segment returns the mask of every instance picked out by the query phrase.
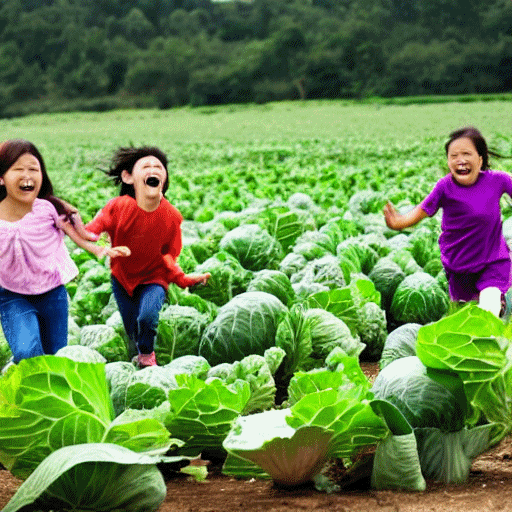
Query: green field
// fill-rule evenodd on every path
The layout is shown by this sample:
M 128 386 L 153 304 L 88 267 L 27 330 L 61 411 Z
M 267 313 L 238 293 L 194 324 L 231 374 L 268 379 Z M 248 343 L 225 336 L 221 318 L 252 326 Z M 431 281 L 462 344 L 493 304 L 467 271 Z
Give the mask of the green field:
M 102 176 L 97 170 L 117 146 L 132 144 L 152 144 L 160 146 L 170 156 L 171 186 L 168 197 L 183 207 L 185 216 L 190 218 L 201 209 L 238 209 L 248 204 L 252 197 L 287 197 L 296 191 L 308 193 L 323 207 L 343 206 L 352 191 L 368 187 L 384 190 L 389 186 L 397 187 L 396 176 L 400 175 L 400 185 L 411 190 L 413 202 L 438 178 L 444 167 L 443 143 L 449 132 L 464 125 L 473 124 L 483 132 L 490 144 L 504 153 L 512 154 L 512 103 L 501 101 L 398 105 L 358 104 L 346 102 L 277 103 L 260 106 L 236 106 L 190 109 L 126 111 L 39 115 L 0 121 L 0 139 L 19 137 L 30 139 L 41 149 L 57 192 L 68 199 L 86 199 L 86 218 L 92 205 L 83 192 Z M 504 160 L 495 167 L 511 169 L 512 161 Z M 426 185 L 417 189 L 414 183 L 416 176 Z M 116 192 L 102 189 L 102 199 Z M 234 191 L 239 200 L 230 202 Z
M 97 259 L 65 239 L 80 274 L 66 286 L 69 294 L 69 338 L 62 357 L 31 358 L 16 365 L 0 381 L 0 403 L 19 398 L 22 403 L 0 409 L 0 462 L 16 476 L 25 477 L 58 448 L 77 443 L 116 443 L 136 451 L 167 448 L 168 432 L 183 444 L 179 455 L 194 456 L 203 451 L 225 456 L 225 449 L 237 457 L 226 459 L 223 471 L 229 475 L 260 478 L 262 469 L 239 462 L 235 422 L 254 413 L 283 411 L 292 415 L 280 425 L 258 419 L 271 451 L 277 428 L 311 428 L 322 440 L 307 445 L 326 447 L 322 457 L 351 457 L 366 445 L 376 445 L 390 434 L 404 438 L 416 428 L 429 432 L 433 440 L 419 444 L 403 467 L 410 467 L 410 489 L 424 490 L 424 478 L 459 484 L 468 480 L 472 459 L 512 432 L 512 368 L 510 363 L 512 323 L 476 306 L 451 304 L 439 250 L 440 214 L 400 233 L 387 228 L 381 211 L 388 199 L 404 210 L 421 201 L 446 170 L 444 142 L 451 131 L 471 123 L 481 129 L 491 147 L 503 154 L 512 154 L 511 103 L 502 102 L 449 103 L 405 106 L 327 102 L 309 102 L 246 107 L 45 115 L 2 121 L 0 139 L 20 137 L 32 140 L 42 151 L 57 193 L 78 207 L 87 222 L 117 191 L 99 170 L 118 145 L 157 144 L 170 156 L 168 198 L 183 213 L 183 248 L 178 261 L 185 273 L 211 273 L 207 286 L 183 289 L 171 283 L 160 315 L 154 349 L 159 366 L 138 371 L 130 362 L 138 350 L 127 338 L 112 292 L 109 259 Z M 379 364 L 379 378 L 396 380 L 396 395 L 409 397 L 418 414 L 392 397 L 374 395 L 398 407 L 380 409 L 384 420 L 370 407 L 372 385 L 358 365 L 361 361 Z M 509 197 L 503 199 L 504 235 L 512 242 L 512 210 Z M 284 435 L 294 448 L 278 449 L 281 454 L 301 454 L 301 437 Z M 0 337 L 0 369 L 12 356 L 6 341 Z M 512 159 L 491 162 L 493 168 L 512 170 Z M 96 364 L 77 370 L 82 361 L 107 363 L 104 371 Z M 328 453 L 324 435 L 334 440 L 335 452 Z M 284 467 L 295 477 L 294 465 L 285 460 Z

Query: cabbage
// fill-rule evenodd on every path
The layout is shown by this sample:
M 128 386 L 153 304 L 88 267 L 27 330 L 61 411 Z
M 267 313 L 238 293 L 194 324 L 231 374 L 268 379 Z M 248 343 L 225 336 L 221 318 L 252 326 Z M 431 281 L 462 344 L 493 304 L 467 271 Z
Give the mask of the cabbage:
M 424 272 L 415 272 L 404 279 L 397 288 L 394 294 L 390 310 L 392 316 L 395 321 L 399 323 L 417 323 L 424 324 L 437 321 L 447 312 L 449 303 L 449 298 L 436 279 Z
M 463 380 L 465 392 L 471 407 L 471 413 L 468 419 L 468 424 L 473 426 L 485 421 L 500 424 L 499 438 L 512 430 L 512 348 L 509 340 L 504 337 L 504 323 L 489 312 L 483 310 L 475 305 L 471 304 L 435 323 L 424 326 L 419 330 L 416 351 L 424 365 L 441 370 L 455 372 Z
M 364 305 L 369 302 L 374 302 L 378 307 L 380 304 L 380 295 L 371 280 L 365 276 L 353 275 L 350 285 L 332 290 L 316 293 L 307 298 L 306 303 L 310 308 L 322 308 L 332 313 L 337 317 L 344 321 L 354 336 L 360 336 L 360 331 L 365 321 Z
M 238 379 L 231 384 L 227 384 L 221 380 L 216 378 L 210 379 L 206 382 L 191 375 L 184 374 L 176 376 L 177 387 L 169 391 L 170 412 L 165 416 L 165 425 L 174 437 L 182 440 L 184 444 L 179 450 L 180 454 L 194 457 L 207 451 L 205 458 L 209 456 L 219 457 L 226 456 L 222 444 L 232 425 L 246 407 L 251 395 L 249 382 Z
M 310 328 L 312 348 L 312 357 L 323 361 L 332 350 L 336 348 L 341 348 L 346 355 L 353 356 L 358 356 L 363 350 L 365 345 L 360 342 L 358 338 L 353 337 L 349 328 L 343 321 L 328 311 L 318 308 L 312 308 L 305 311 L 305 318 L 309 322 Z
M 252 273 L 243 268 L 239 261 L 233 256 L 225 252 L 219 252 L 196 267 L 195 272 L 199 274 L 206 273 L 210 273 L 211 275 L 206 286 L 198 286 L 193 288 L 193 292 L 206 300 L 210 301 L 219 306 L 223 305 L 231 300 L 234 296 L 246 291 L 248 284 L 252 277 Z
M 130 378 L 127 382 L 123 381 L 126 385 L 124 393 L 125 402 L 124 409 L 151 409 L 159 406 L 167 400 L 169 391 L 177 387 L 176 376 L 183 374 L 193 375 L 199 378 L 205 379 L 210 366 L 204 357 L 197 356 L 183 356 L 172 361 L 164 366 L 154 366 L 148 367 L 131 374 Z M 121 390 L 116 390 L 116 394 L 121 393 Z
M 421 267 L 416 261 L 412 255 L 408 250 L 404 249 L 397 249 L 392 251 L 386 256 L 399 265 L 402 270 L 407 276 L 422 271 Z
M 291 276 L 290 280 L 294 284 L 298 283 L 305 284 L 315 283 L 331 289 L 338 288 L 345 285 L 345 279 L 338 258 L 330 254 L 328 254 L 320 258 L 315 259 L 307 263 L 305 267 L 300 270 L 295 274 Z
M 217 317 L 204 331 L 199 348 L 199 354 L 207 359 L 212 366 L 225 362 L 232 363 L 252 354 L 264 355 L 265 350 L 275 345 L 275 337 L 278 324 L 287 309 L 275 296 L 265 292 L 246 292 L 235 297 L 219 309 Z
M 128 350 L 127 345 L 123 339 L 114 328 L 103 324 L 97 325 L 87 325 L 83 327 L 80 332 L 80 344 L 95 350 L 101 354 L 108 362 L 125 361 L 128 359 Z
M 381 305 L 384 310 L 389 311 L 390 309 L 394 293 L 399 285 L 405 279 L 405 274 L 397 263 L 395 263 L 391 258 L 385 257 L 378 260 L 371 271 L 368 275 L 381 295 Z
M 259 291 L 270 293 L 276 297 L 286 306 L 290 305 L 295 299 L 295 293 L 289 278 L 285 273 L 277 270 L 261 270 L 255 274 L 247 289 L 248 292 Z
M 336 251 L 337 256 L 341 261 L 353 258 L 359 263 L 357 272 L 362 272 L 368 275 L 379 258 L 378 253 L 368 244 L 363 241 L 358 237 L 351 237 L 338 244 Z
M 249 414 L 266 410 L 271 408 L 275 405 L 276 387 L 273 375 L 274 375 L 281 364 L 285 355 L 285 351 L 277 347 L 273 347 L 265 351 L 264 356 L 253 354 L 248 356 L 241 360 L 231 364 L 227 363 L 222 363 L 210 369 L 208 372 L 206 382 L 213 378 L 219 378 L 228 385 L 234 383 L 237 379 L 247 381 L 250 386 L 250 397 L 245 406 L 242 414 Z
M 140 410 L 146 410 L 158 407 L 167 400 L 169 390 L 177 387 L 176 375 L 183 374 L 189 374 L 205 379 L 210 367 L 208 363 L 204 358 L 197 356 L 182 356 L 163 366 L 153 366 L 138 371 L 132 363 L 124 362 L 117 362 L 105 364 L 105 374 L 110 389 L 110 393 L 116 416 L 120 414 L 128 408 Z
M 475 457 L 490 447 L 496 440 L 496 434 L 500 432 L 499 424 L 489 423 L 470 428 L 471 409 L 466 398 L 465 386 L 461 378 L 454 373 L 428 368 L 415 356 L 408 356 L 394 361 L 385 367 L 376 378 L 372 388 L 375 398 L 394 404 L 403 415 L 408 423 L 414 430 L 417 446 L 419 462 L 423 475 L 427 478 L 450 483 L 461 483 L 467 480 L 472 463 Z M 411 475 L 416 469 L 411 467 Z
M 228 453 L 240 459 L 249 460 L 261 467 L 276 483 L 285 486 L 296 486 L 312 480 L 320 471 L 330 457 L 349 458 L 356 454 L 361 448 L 375 444 L 389 433 L 386 425 L 373 411 L 369 404 L 366 384 L 352 385 L 347 388 L 333 389 L 331 379 L 317 381 L 319 388 L 315 387 L 311 393 L 307 393 L 289 409 L 274 410 L 237 418 L 223 444 Z M 224 473 L 243 475 L 244 471 L 236 468 L 236 461 L 231 460 L 230 465 L 223 468 Z M 246 467 L 244 476 L 255 475 L 254 471 Z
M 264 221 L 267 230 L 279 243 L 284 251 L 288 252 L 305 230 L 311 229 L 314 225 L 314 221 L 308 211 L 297 208 L 290 210 L 286 207 L 274 207 L 266 209 L 260 217 Z
M 279 324 L 277 329 L 275 342 L 276 346 L 284 350 L 285 354 L 281 376 L 285 387 L 292 376 L 297 370 L 306 369 L 309 358 L 313 350 L 311 334 L 311 328 L 310 321 L 306 318 L 304 309 L 302 305 L 295 305 L 288 311 Z
M 395 360 L 404 357 L 416 355 L 416 343 L 418 332 L 421 327 L 421 324 L 413 323 L 407 323 L 393 330 L 387 337 L 385 341 L 379 364 L 381 370 L 382 369 Z
M 308 260 L 301 254 L 291 252 L 287 254 L 279 264 L 279 270 L 286 274 L 289 277 L 296 273 L 302 269 L 306 266 Z
M 372 388 L 375 398 L 388 400 L 399 409 L 413 428 L 422 427 L 434 427 L 447 432 L 459 431 L 465 425 L 467 410 L 467 404 L 462 381 L 455 375 L 450 375 L 443 379 L 443 374 L 427 369 L 417 356 L 408 356 L 394 361 L 381 370 L 377 376 Z
M 68 345 L 58 350 L 55 355 L 59 357 L 66 357 L 79 362 L 103 363 L 107 362 L 105 358 L 96 350 L 85 346 L 77 345 Z
M 292 252 L 304 254 L 307 259 L 313 259 L 329 253 L 333 254 L 335 252 L 335 248 L 330 237 L 328 235 L 317 230 L 308 230 L 303 233 L 296 241 L 295 245 Z M 312 250 L 306 250 L 309 246 Z M 309 254 L 312 257 L 308 257 Z
M 172 305 L 160 312 L 158 328 L 155 343 L 155 349 L 158 365 L 164 365 L 177 358 L 187 355 L 197 355 L 200 341 L 203 332 L 210 320 L 209 316 L 201 314 L 196 308 L 184 306 Z
M 26 359 L 11 367 L 0 381 L 0 462 L 14 475 L 22 479 L 26 479 L 48 455 L 62 447 L 75 444 L 113 442 L 136 451 L 144 451 L 152 449 L 161 449 L 165 452 L 170 447 L 169 434 L 163 424 L 156 420 L 142 415 L 127 421 L 115 422 L 113 409 L 105 374 L 105 364 L 77 362 L 67 358 L 47 355 Z
M 228 232 L 220 241 L 220 249 L 233 255 L 240 263 L 245 268 L 252 271 L 257 271 L 266 268 L 276 268 L 282 256 L 282 248 L 278 241 L 265 230 L 256 224 L 245 224 Z
M 19 488 L 9 503 L 3 508 L 3 512 L 17 512 L 23 510 L 93 510 L 110 511 L 123 510 L 127 512 L 156 512 L 166 497 L 166 486 L 162 475 L 155 464 L 160 461 L 159 457 L 139 454 L 115 444 L 103 443 L 90 443 L 60 448 L 44 459 L 34 472 Z
M 438 241 L 439 232 L 426 225 L 422 225 L 414 230 L 409 237 L 411 248 L 410 250 L 415 260 L 421 267 L 425 267 L 431 260 L 436 260 L 440 262 L 440 249 Z
M 355 192 L 350 198 L 348 205 L 350 211 L 355 214 L 361 213 L 363 214 L 376 213 L 381 211 L 386 202 L 386 200 L 382 192 L 378 192 L 370 189 L 365 190 L 360 190 Z
M 357 333 L 359 336 L 361 343 L 367 345 L 361 354 L 361 359 L 374 361 L 380 359 L 387 336 L 387 324 L 385 312 L 374 302 L 370 301 L 365 303 L 359 308 L 358 313 Z
M 287 205 L 291 208 L 298 209 L 310 211 L 314 211 L 318 208 L 315 204 L 312 198 L 308 194 L 297 192 L 293 194 L 288 198 Z

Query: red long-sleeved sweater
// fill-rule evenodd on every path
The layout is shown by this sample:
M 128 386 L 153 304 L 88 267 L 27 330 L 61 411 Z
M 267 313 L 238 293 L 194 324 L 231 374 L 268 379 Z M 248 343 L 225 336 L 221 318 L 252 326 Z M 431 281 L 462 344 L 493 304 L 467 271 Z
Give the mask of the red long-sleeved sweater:
M 182 248 L 181 227 L 182 217 L 179 211 L 164 198 L 157 209 L 152 212 L 147 212 L 139 207 L 134 198 L 127 195 L 123 195 L 110 200 L 91 222 L 87 224 L 86 229 L 98 235 L 103 232 L 108 232 L 113 246 L 126 246 L 131 250 L 131 255 L 127 257 L 117 257 L 111 259 L 111 270 L 113 275 L 131 296 L 138 285 L 152 283 L 160 284 L 167 290 L 168 284 L 172 282 L 183 288 L 190 286 L 196 282 L 192 279 L 187 277 L 176 262 Z

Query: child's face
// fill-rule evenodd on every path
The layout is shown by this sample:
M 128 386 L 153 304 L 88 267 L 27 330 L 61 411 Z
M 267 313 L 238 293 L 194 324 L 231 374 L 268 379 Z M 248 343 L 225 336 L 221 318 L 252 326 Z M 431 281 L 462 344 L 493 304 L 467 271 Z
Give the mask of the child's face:
M 161 196 L 164 184 L 167 178 L 167 172 L 160 160 L 154 156 L 150 155 L 137 160 L 130 175 L 126 170 L 122 174 L 122 179 L 125 183 L 132 184 L 134 188 L 136 198 L 142 197 L 151 198 Z
M 7 197 L 16 202 L 31 205 L 37 197 L 41 189 L 43 178 L 40 162 L 36 157 L 29 153 L 25 153 L 18 158 L 14 163 L 4 174 L 2 178 L 3 183 L 6 188 Z
M 471 139 L 464 137 L 456 139 L 449 145 L 447 155 L 448 167 L 453 177 L 460 185 L 469 186 L 475 183 L 481 170 L 483 159 L 478 153 Z

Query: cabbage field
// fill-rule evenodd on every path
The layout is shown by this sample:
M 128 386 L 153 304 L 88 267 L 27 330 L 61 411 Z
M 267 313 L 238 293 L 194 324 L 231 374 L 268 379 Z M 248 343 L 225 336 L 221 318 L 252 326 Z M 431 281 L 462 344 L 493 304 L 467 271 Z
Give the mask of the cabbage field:
M 42 509 L 57 499 L 62 508 L 106 507 L 103 490 L 119 483 L 135 491 L 108 503 L 113 509 L 157 510 L 166 492 L 157 464 L 171 464 L 204 479 L 205 466 L 186 465 L 199 456 L 222 462 L 224 474 L 245 478 L 270 478 L 282 486 L 296 486 L 313 480 L 318 490 L 331 491 L 342 485 L 325 470 L 336 459 L 348 475 L 359 470 L 360 453 L 370 450 L 374 459 L 367 474 L 373 488 L 424 490 L 426 478 L 448 483 L 466 481 L 473 460 L 512 431 L 512 331 L 507 318 L 501 320 L 471 304 L 464 307 L 450 303 L 439 253 L 440 214 L 400 234 L 387 228 L 381 210 L 388 199 L 404 211 L 421 201 L 445 171 L 444 142 L 450 131 L 471 123 L 480 128 L 492 149 L 512 155 L 511 104 L 495 102 L 453 103 L 434 105 L 395 105 L 319 102 L 214 108 L 45 115 L 0 121 L 1 138 L 27 137 L 41 149 L 57 194 L 78 207 L 86 222 L 117 192 L 100 170 L 118 145 L 147 144 L 160 146 L 169 156 L 170 185 L 166 197 L 183 213 L 183 250 L 178 262 L 187 273 L 211 273 L 208 285 L 183 290 L 172 284 L 160 318 L 155 350 L 159 366 L 139 370 L 130 362 L 137 351 L 125 335 L 111 290 L 108 264 L 66 242 L 81 274 L 67 286 L 70 298 L 69 345 L 54 356 L 37 357 L 8 368 L 0 379 L 0 463 L 25 483 L 3 512 L 15 512 L 35 500 Z M 512 242 L 512 200 L 502 199 L 505 236 Z M 373 383 L 361 371 L 360 362 L 375 362 L 381 371 Z M 73 504 L 66 501 L 79 480 L 92 484 Z M 11 351 L 0 336 L 0 368 L 8 364 Z M 512 171 L 512 159 L 493 160 L 491 168 Z

